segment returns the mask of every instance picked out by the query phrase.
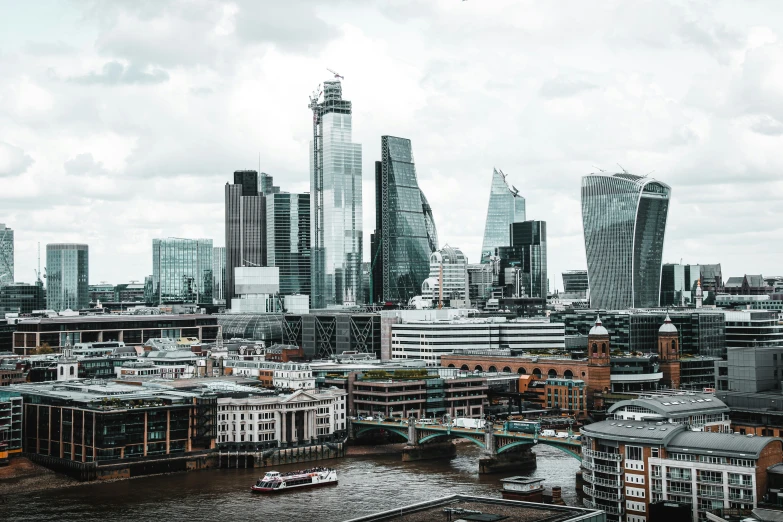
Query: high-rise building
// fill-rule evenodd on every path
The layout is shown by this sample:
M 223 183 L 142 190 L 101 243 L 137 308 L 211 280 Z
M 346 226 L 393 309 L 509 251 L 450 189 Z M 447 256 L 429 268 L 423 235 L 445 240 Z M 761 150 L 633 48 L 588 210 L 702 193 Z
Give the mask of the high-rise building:
M 380 287 L 372 291 L 383 301 L 407 303 L 410 298 L 419 295 L 422 283 L 429 274 L 429 257 L 438 247 L 437 234 L 431 209 L 418 184 L 410 139 L 382 135 L 381 143 L 382 161 L 376 163 L 376 229 L 373 239 L 372 259 L 380 276 L 374 285 Z
M 226 247 L 213 247 L 212 269 L 213 277 L 213 304 L 226 304 L 226 287 L 227 281 L 226 258 Z
M 0 286 L 6 285 L 14 283 L 14 230 L 2 223 L 0 223 Z
M 47 283 L 46 294 L 47 308 L 52 310 L 59 311 L 68 309 L 75 310 L 83 309 L 89 307 L 89 257 L 88 244 L 47 244 L 46 249 L 46 279 Z
M 153 284 L 155 295 L 155 304 L 172 303 L 183 303 L 212 304 L 213 292 L 213 248 L 211 239 L 196 239 L 167 238 L 163 239 L 153 239 Z
M 0 285 L 0 317 L 7 313 L 29 314 L 37 310 L 43 310 L 46 306 L 46 294 L 41 281 L 37 281 L 35 284 L 17 283 L 6 285 Z
M 361 144 L 351 143 L 352 129 L 351 102 L 342 98 L 342 90 L 340 80 L 324 82 L 323 100 L 319 101 L 318 96 L 311 97 L 310 107 L 313 111 L 313 139 L 310 150 L 311 182 L 311 236 L 312 240 L 311 267 L 311 301 L 313 308 L 324 308 L 331 305 L 347 305 L 356 303 L 361 296 L 362 228 L 362 163 Z
M 429 276 L 422 284 L 421 290 L 423 300 L 431 303 L 435 307 L 442 300 L 443 305 L 455 308 L 469 306 L 469 295 L 468 262 L 467 258 L 459 248 L 445 246 L 430 255 L 430 269 Z
M 279 294 L 284 295 L 302 294 L 310 295 L 311 274 L 310 245 L 310 193 L 296 194 L 278 192 L 266 195 L 267 225 L 267 266 L 279 268 Z
M 581 296 L 586 296 L 589 288 L 587 270 L 570 270 L 562 273 L 564 293 L 571 294 L 577 294 Z
M 692 303 L 697 283 L 700 279 L 700 265 L 688 265 L 667 263 L 662 265 L 661 278 L 660 301 L 660 306 L 684 306 Z
M 266 211 L 264 194 L 259 190 L 273 185 L 270 176 L 263 174 L 261 187 L 255 170 L 234 171 L 234 183 L 225 185 L 225 231 L 226 253 L 226 273 L 225 300 L 228 307 L 234 295 L 234 268 L 245 266 L 266 266 Z
M 280 192 L 280 188 L 274 185 L 272 176 L 263 172 L 259 173 L 259 192 L 265 195 L 275 194 Z
M 546 222 L 540 221 L 525 221 L 511 224 L 511 246 L 520 249 L 522 257 L 521 262 L 521 276 L 526 295 L 529 297 L 546 299 L 548 292 L 547 261 Z
M 510 245 L 510 237 L 509 233 L 511 223 L 525 221 L 525 199 L 519 193 L 518 189 L 508 183 L 506 174 L 497 169 L 493 169 L 493 175 L 482 249 L 481 262 L 487 262 L 490 256 L 496 255 L 496 248 Z
M 618 309 L 654 307 L 659 306 L 662 253 L 671 189 L 668 185 L 651 178 L 621 173 L 612 175 L 604 174 L 592 174 L 582 178 L 582 213 L 590 292 L 590 305 L 594 308 Z

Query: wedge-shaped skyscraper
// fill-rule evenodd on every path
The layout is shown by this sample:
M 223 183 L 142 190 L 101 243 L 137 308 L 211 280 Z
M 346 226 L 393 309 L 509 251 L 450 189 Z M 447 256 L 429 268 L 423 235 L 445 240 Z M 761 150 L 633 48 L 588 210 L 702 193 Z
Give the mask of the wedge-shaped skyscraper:
M 612 175 L 604 174 L 592 174 L 582 178 L 581 200 L 591 307 L 609 309 L 646 308 L 659 306 L 663 243 L 671 191 L 669 186 L 654 179 L 625 173 Z
M 410 139 L 382 135 L 382 161 L 376 163 L 376 230 L 372 240 L 373 272 L 374 277 L 373 300 L 378 300 L 407 303 L 410 298 L 419 294 L 422 284 L 430 272 L 430 254 L 438 248 L 437 234 L 431 209 L 418 184 Z
M 525 199 L 520 195 L 517 188 L 509 184 L 504 173 L 497 169 L 493 169 L 493 175 L 482 248 L 481 261 L 486 263 L 489 257 L 495 255 L 497 247 L 510 246 L 510 227 L 512 223 L 525 221 Z

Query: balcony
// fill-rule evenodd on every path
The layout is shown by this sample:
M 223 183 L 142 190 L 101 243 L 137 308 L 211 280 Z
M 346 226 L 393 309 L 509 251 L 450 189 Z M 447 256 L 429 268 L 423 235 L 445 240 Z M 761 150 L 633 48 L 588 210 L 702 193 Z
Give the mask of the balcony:
M 753 486 L 752 481 L 740 481 L 729 479 L 729 485 L 734 487 L 747 488 L 753 488 Z
M 697 483 L 710 484 L 714 484 L 718 485 L 718 484 L 722 485 L 724 483 L 723 478 L 723 477 L 716 478 L 712 477 L 705 477 L 701 475 L 697 476 Z
M 697 498 L 724 499 L 724 492 L 721 490 L 714 491 L 712 490 L 699 490 L 697 494 Z
M 605 473 L 610 474 L 619 475 L 623 472 L 619 466 L 616 467 L 612 466 L 606 466 L 590 463 L 589 462 L 582 464 L 587 468 L 597 472 Z
M 583 478 L 585 481 L 595 485 L 605 486 L 606 487 L 620 488 L 623 486 L 619 480 L 615 480 L 605 479 L 600 477 L 596 477 L 590 473 L 583 473 Z
M 587 486 L 583 486 L 583 490 L 585 494 L 593 497 L 612 501 L 619 502 L 623 501 L 623 495 L 608 492 L 600 490 Z
M 666 476 L 667 480 L 680 481 L 684 481 L 689 482 L 692 480 L 692 476 L 689 474 L 670 474 L 668 472 Z
M 598 451 L 587 449 L 583 449 L 582 452 L 583 456 L 586 456 L 606 460 L 614 461 L 618 462 L 622 460 L 622 455 L 618 453 L 611 453 Z
M 753 501 L 753 497 L 751 494 L 741 495 L 734 494 L 730 493 L 729 496 L 729 500 L 734 501 L 736 501 L 746 503 L 752 503 Z

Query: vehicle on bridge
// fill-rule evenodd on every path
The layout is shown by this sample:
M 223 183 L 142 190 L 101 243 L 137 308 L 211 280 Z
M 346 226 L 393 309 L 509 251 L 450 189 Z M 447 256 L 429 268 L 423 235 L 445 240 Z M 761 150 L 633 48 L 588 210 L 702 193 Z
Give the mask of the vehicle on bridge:
M 519 432 L 531 434 L 535 434 L 540 432 L 541 426 L 539 422 L 529 421 L 506 421 L 504 424 L 504 431 L 515 432 Z
M 466 418 L 455 418 L 452 423 L 452 427 L 462 428 L 477 429 L 481 429 L 485 427 L 486 421 L 482 419 Z

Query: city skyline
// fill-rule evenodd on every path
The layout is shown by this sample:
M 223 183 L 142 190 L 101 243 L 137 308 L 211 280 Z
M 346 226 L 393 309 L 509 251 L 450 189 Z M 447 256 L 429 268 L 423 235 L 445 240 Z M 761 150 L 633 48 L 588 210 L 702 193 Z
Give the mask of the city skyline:
M 312 133 L 302 98 L 330 76 L 325 69 L 332 66 L 346 77 L 342 86 L 354 105 L 354 142 L 370 148 L 385 134 L 406 136 L 416 143 L 418 180 L 433 209 L 441 242 L 461 246 L 471 262 L 479 262 L 487 195 L 471 189 L 489 184 L 486 171 L 500 164 L 526 196 L 529 215 L 547 222 L 552 285 L 562 290 L 561 272 L 586 267 L 579 209 L 579 178 L 598 167 L 615 171 L 614 162 L 642 175 L 652 170 L 674 188 L 663 262 L 721 262 L 726 275 L 778 273 L 780 223 L 781 161 L 774 152 L 783 133 L 777 91 L 766 86 L 781 50 L 781 13 L 773 3 L 740 10 L 726 2 L 697 11 L 685 5 L 628 14 L 609 6 L 598 14 L 575 4 L 575 20 L 563 19 L 556 6 L 541 6 L 534 23 L 522 6 L 451 2 L 415 4 L 395 13 L 371 3 L 358 10 L 302 8 L 300 13 L 278 13 L 290 35 L 253 36 L 244 23 L 264 18 L 248 4 L 237 3 L 240 12 L 214 7 L 195 17 L 185 16 L 182 8 L 140 10 L 131 6 L 103 6 L 86 13 L 73 6 L 58 6 L 41 19 L 36 9 L 20 6 L 6 22 L 1 40 L 8 52 L 0 60 L 6 75 L 0 118 L 8 132 L 0 144 L 0 183 L 10 188 L 0 195 L 0 221 L 15 230 L 16 280 L 34 282 L 38 243 L 77 242 L 91 245 L 91 282 L 138 280 L 149 274 L 152 237 L 207 237 L 222 246 L 223 199 L 218 190 L 236 169 L 258 168 L 275 176 L 285 192 L 308 191 L 307 143 Z M 374 219 L 372 164 L 376 158 L 365 153 L 362 163 L 364 260 L 369 259 L 369 235 Z M 201 27 L 222 36 L 192 49 L 168 45 L 168 37 Z M 135 28 L 145 19 L 157 20 L 164 29 L 143 39 Z M 438 30 L 448 47 L 433 41 L 430 31 L 415 31 L 412 19 Z M 554 39 L 547 33 L 556 22 L 560 32 L 580 37 Z M 220 51 L 236 51 L 227 63 L 216 59 Z M 44 189 L 59 194 L 41 207 Z M 526 49 L 522 57 L 506 59 L 511 50 Z

